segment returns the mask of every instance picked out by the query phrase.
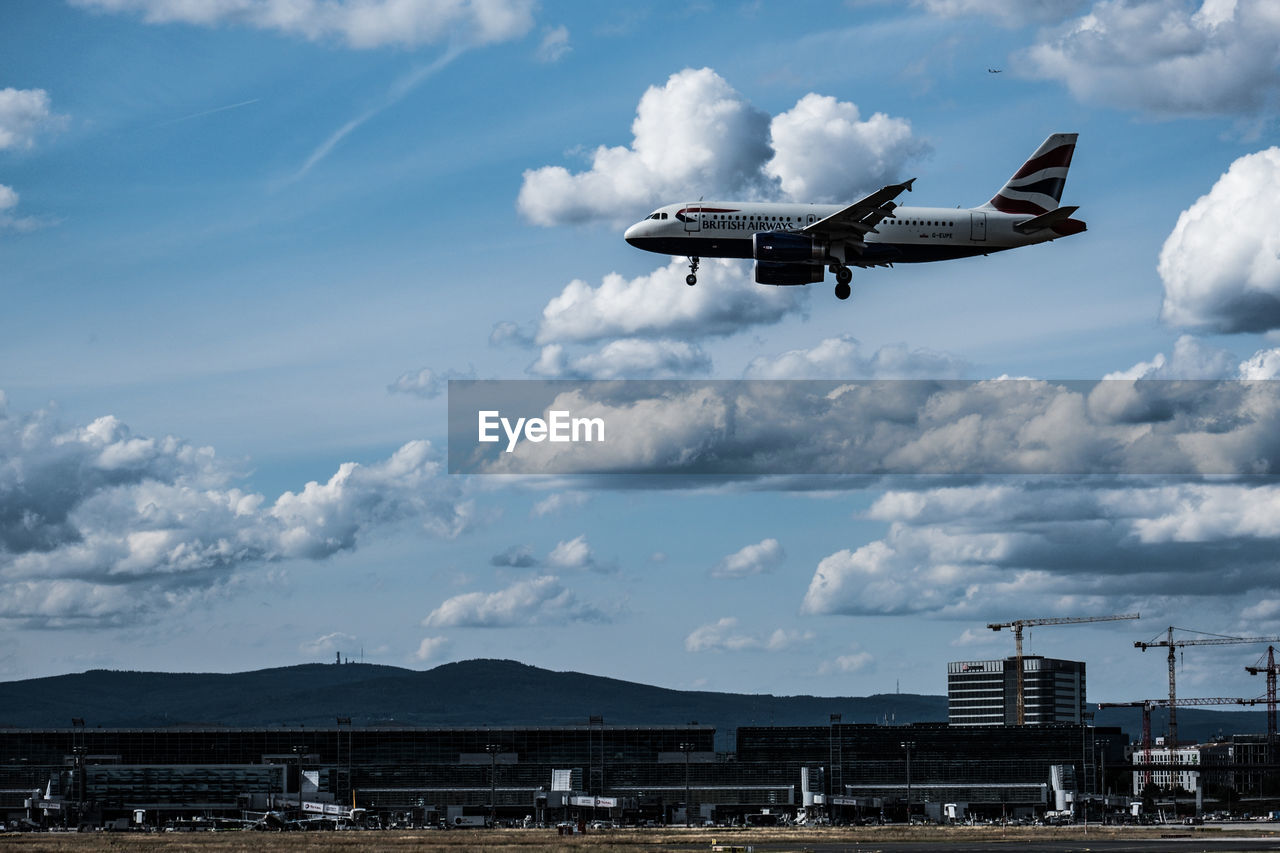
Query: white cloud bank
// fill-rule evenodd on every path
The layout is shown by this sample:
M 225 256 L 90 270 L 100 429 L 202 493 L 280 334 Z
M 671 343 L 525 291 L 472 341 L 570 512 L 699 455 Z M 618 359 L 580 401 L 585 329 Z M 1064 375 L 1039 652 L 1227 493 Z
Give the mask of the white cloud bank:
M 533 26 L 534 0 L 71 0 L 72 4 L 97 11 L 140 15 L 147 23 L 181 23 L 206 26 L 237 25 L 278 32 L 317 41 L 339 39 L 352 48 L 374 48 L 392 45 L 406 47 L 450 41 L 474 46 L 511 40 L 525 35 Z
M 861 475 L 1134 474 L 1255 476 L 1280 472 L 1280 389 L 1268 382 L 1169 383 L 1116 379 L 1089 383 L 1018 380 L 959 381 L 943 380 L 832 380 L 809 382 L 736 382 L 692 381 L 675 386 L 599 383 L 556 394 L 543 409 L 570 411 L 581 417 L 601 418 L 609 427 L 607 443 L 519 443 L 512 452 L 478 463 L 478 469 L 490 473 L 671 473 L 711 475 Z M 1178 358 L 1206 371 L 1218 359 L 1210 349 Z M 1275 356 L 1264 351 L 1245 363 L 1250 371 L 1265 371 Z M 1139 376 L 1153 368 L 1137 365 Z
M 947 17 L 957 17 L 975 15 L 987 17 L 1003 26 L 1021 26 L 1030 23 L 1043 23 L 1059 21 L 1073 14 L 1086 5 L 1086 0 L 913 0 L 913 4 L 924 9 L 931 14 Z
M 964 619 L 994 616 L 1004 602 L 1017 599 L 1022 610 L 1046 615 L 1163 610 L 1185 600 L 1238 621 L 1240 631 L 1257 633 L 1280 626 L 1280 607 L 1272 607 L 1280 573 L 1272 556 L 1280 539 L 1280 487 L 1266 480 L 1257 483 L 1246 476 L 1241 482 L 1160 478 L 995 480 L 972 485 L 890 490 L 876 500 L 866 516 L 889 526 L 884 537 L 858 547 L 837 550 L 819 561 L 801 606 L 805 613 L 854 615 L 927 613 Z M 1272 382 L 1150 382 L 1206 378 L 1274 379 L 1280 367 L 1280 349 L 1263 350 L 1234 365 L 1225 352 L 1183 335 L 1170 358 L 1161 354 L 1115 375 L 1165 389 L 1159 401 L 1143 398 L 1142 383 L 1116 380 L 1096 386 L 1088 406 L 1117 422 L 1158 424 L 1188 417 L 1203 427 L 1183 434 L 1177 443 L 1194 453 L 1270 406 L 1254 394 L 1273 399 Z M 1247 439 L 1240 433 L 1225 441 L 1247 476 L 1251 462 L 1280 453 L 1275 430 L 1266 426 Z M 1232 404 L 1212 392 L 1221 386 L 1231 389 Z M 976 639 L 967 631 L 954 645 L 970 644 Z
M 875 501 L 868 517 L 889 524 L 887 536 L 866 545 L 834 552 L 819 562 L 804 599 L 803 611 L 810 614 L 887 615 L 926 613 L 973 619 L 993 616 L 1003 603 L 1016 599 L 1023 610 L 1047 615 L 1148 609 L 1153 601 L 1182 597 L 1201 600 L 1206 608 L 1214 598 L 1259 596 L 1275 588 L 1280 576 L 1271 557 L 1280 538 L 1280 489 L 1270 485 L 1216 484 L 1139 485 L 1092 488 L 1087 484 L 1040 483 L 1029 486 L 1002 484 L 888 492 Z
M 1079 101 L 1140 110 L 1163 116 L 1252 114 L 1275 104 L 1280 74 L 1280 6 L 1271 0 L 1128 0 L 1106 0 L 1094 4 L 1089 12 L 1043 35 L 1040 41 L 1015 59 L 1016 66 L 1033 76 L 1060 81 Z
M 551 225 L 592 221 L 629 222 L 656 205 L 703 197 L 790 198 L 807 201 L 853 200 L 861 194 L 898 178 L 905 164 L 928 149 L 913 136 L 908 121 L 878 113 L 864 120 L 854 104 L 815 94 L 804 96 L 793 109 L 772 118 L 755 107 L 710 68 L 686 69 L 671 75 L 664 85 L 650 87 L 639 101 L 630 146 L 596 147 L 588 171 L 575 173 L 556 165 L 526 171 L 517 202 L 518 211 L 532 224 Z
M 231 485 L 236 475 L 207 448 L 195 447 L 175 437 L 138 437 L 116 418 L 105 415 L 82 427 L 61 427 L 44 411 L 20 417 L 4 413 L 0 397 L 0 618 L 38 625 L 126 623 L 153 611 L 182 604 L 233 582 L 238 572 L 263 563 L 292 559 L 319 559 L 353 548 L 370 527 L 401 522 L 417 522 L 434 536 L 453 537 L 470 525 L 472 508 L 442 474 L 442 465 L 427 441 L 410 441 L 385 460 L 369 465 L 345 463 L 325 482 L 311 482 L 272 501 Z

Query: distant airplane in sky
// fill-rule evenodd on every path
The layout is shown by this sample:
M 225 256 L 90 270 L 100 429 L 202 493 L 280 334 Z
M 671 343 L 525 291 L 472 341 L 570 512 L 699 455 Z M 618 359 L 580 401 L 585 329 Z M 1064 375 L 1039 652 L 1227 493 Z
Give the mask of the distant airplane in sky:
M 863 268 L 971 257 L 1048 241 L 1086 231 L 1085 222 L 1070 218 L 1077 206 L 1058 207 L 1077 137 L 1076 133 L 1052 134 L 988 202 L 972 209 L 898 207 L 892 199 L 911 188 L 915 179 L 885 187 L 847 206 L 794 203 L 704 202 L 665 205 L 625 231 L 625 241 L 638 248 L 663 254 L 688 256 L 691 268 L 685 282 L 693 286 L 701 257 L 755 259 L 755 282 L 770 285 L 803 285 L 823 282 L 828 267 L 836 278 L 835 295 L 842 300 L 850 297 L 853 266 Z
M 1002 73 L 1003 69 L 998 69 L 988 68 L 988 73 L 997 74 Z

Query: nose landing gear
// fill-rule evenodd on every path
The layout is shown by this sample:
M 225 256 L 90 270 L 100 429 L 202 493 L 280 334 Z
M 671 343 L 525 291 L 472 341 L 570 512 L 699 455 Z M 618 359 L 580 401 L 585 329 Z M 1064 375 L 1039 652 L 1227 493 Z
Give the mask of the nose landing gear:
M 697 282 L 697 278 L 696 274 L 699 267 L 699 258 L 695 257 L 689 257 L 689 264 L 690 272 L 686 277 L 686 284 L 689 286 L 694 286 Z

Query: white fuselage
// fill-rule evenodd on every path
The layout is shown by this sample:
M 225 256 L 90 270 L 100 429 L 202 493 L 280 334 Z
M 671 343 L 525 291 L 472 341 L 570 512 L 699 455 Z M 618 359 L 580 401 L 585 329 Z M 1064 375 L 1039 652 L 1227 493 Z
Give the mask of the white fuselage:
M 1024 235 L 1013 227 L 1032 218 L 1029 214 L 1010 214 L 991 209 L 968 209 L 901 206 L 863 237 L 866 246 L 856 257 L 836 240 L 828 248 L 832 262 L 857 264 L 861 259 L 873 264 L 926 262 L 980 255 L 1045 242 L 1064 235 L 1049 227 Z M 625 240 L 633 246 L 658 253 L 696 257 L 753 258 L 753 235 L 759 232 L 778 231 L 798 232 L 842 209 L 839 205 L 771 203 L 698 202 L 666 205 L 626 230 Z

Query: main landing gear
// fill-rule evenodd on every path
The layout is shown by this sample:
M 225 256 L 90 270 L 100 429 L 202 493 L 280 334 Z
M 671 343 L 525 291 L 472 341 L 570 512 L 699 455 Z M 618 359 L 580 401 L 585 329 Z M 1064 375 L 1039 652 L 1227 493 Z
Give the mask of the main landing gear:
M 686 277 L 686 284 L 689 286 L 694 286 L 697 282 L 697 278 L 696 274 L 699 266 L 699 258 L 695 257 L 689 257 L 689 264 L 690 272 Z
M 833 266 L 833 271 L 836 276 L 835 296 L 842 301 L 848 299 L 851 294 L 851 286 L 852 272 L 846 265 Z

